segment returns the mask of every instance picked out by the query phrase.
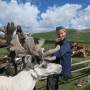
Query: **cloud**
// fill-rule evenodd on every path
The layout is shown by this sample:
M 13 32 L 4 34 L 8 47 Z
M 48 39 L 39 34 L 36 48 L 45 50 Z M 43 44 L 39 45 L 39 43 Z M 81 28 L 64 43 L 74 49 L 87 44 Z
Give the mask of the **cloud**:
M 44 13 L 41 14 L 42 20 L 41 22 L 43 27 L 49 27 L 53 28 L 60 25 L 67 27 L 69 27 L 71 25 L 72 27 L 72 20 L 77 17 L 77 13 L 78 11 L 81 7 L 81 5 L 77 5 L 71 4 L 73 5 L 68 4 L 64 4 L 66 5 L 59 7 L 61 6 L 57 7 L 54 7 L 48 8 L 48 10 Z
M 45 11 L 47 12 L 41 12 L 38 8 L 38 6 L 34 5 L 33 5 L 29 2 L 28 2 L 24 4 L 18 4 L 16 0 L 13 0 L 9 3 L 0 0 L 0 26 L 4 25 L 9 21 L 13 21 L 17 24 L 23 25 L 22 26 L 24 31 L 35 32 L 43 32 L 53 30 L 56 28 L 54 27 L 61 25 L 66 27 L 67 28 L 79 28 L 81 29 L 86 28 L 90 28 L 90 14 L 89 16 L 90 12 L 90 6 L 85 7 L 87 8 L 81 9 L 82 7 L 82 5 L 78 4 L 64 4 L 63 6 L 59 6 L 47 7 L 49 8 Z
M 9 3 L 4 2 L 6 1 L 0 1 L 0 19 L 3 23 L 3 24 L 8 22 L 9 21 L 13 21 L 18 24 L 22 25 L 24 27 L 30 27 L 28 28 L 32 31 L 35 30 L 35 29 L 38 25 L 38 20 L 37 22 L 39 12 L 38 8 L 34 5 L 31 5 L 29 2 L 24 4 L 19 4 L 15 1 L 17 0 L 13 0 Z
M 78 4 L 64 4 L 66 5 L 56 7 L 56 6 L 48 8 L 46 12 L 41 14 L 41 18 L 42 18 L 41 22 L 41 26 L 45 29 L 44 30 L 48 28 L 48 30 L 52 30 L 56 28 L 55 27 L 60 25 L 65 27 L 68 28 L 84 29 L 89 28 L 90 30 L 90 24 L 89 26 L 90 22 L 90 14 L 89 16 L 90 12 L 90 6 L 85 7 L 87 8 L 81 9 L 82 7 L 82 5 Z
M 90 30 L 90 24 L 89 26 L 90 22 L 90 6 L 88 6 L 88 7 L 84 9 L 79 11 L 78 16 L 75 20 L 76 23 L 77 21 L 77 24 L 76 25 L 80 27 L 78 28 L 84 28 L 82 29 L 89 28 Z M 75 26 L 75 25 L 74 24 L 74 26 Z

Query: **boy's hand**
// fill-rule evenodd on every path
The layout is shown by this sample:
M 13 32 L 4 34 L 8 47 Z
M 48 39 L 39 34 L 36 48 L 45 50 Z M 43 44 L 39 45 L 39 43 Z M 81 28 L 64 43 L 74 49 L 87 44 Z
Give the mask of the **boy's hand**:
M 61 40 L 62 39 L 58 38 L 57 37 L 56 42 L 60 42 Z

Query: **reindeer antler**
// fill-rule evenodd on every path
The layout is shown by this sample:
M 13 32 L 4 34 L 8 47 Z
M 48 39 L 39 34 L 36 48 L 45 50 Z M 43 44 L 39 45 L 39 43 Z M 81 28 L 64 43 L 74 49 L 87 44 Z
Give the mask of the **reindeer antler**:
M 57 45 L 56 48 L 52 49 L 49 50 L 44 53 L 44 57 L 52 54 L 56 52 L 60 49 L 60 45 Z

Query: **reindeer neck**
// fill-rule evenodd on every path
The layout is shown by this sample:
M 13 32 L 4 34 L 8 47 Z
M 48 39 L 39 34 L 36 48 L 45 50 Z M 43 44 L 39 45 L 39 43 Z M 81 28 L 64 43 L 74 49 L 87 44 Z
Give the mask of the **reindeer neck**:
M 20 73 L 13 77 L 12 82 L 13 84 L 14 82 L 14 87 L 16 87 L 21 88 L 18 90 L 33 90 L 33 89 L 35 85 L 37 80 L 33 78 L 31 74 L 32 72 L 29 71 L 31 70 L 27 71 L 21 71 Z M 20 86 L 19 87 L 19 85 L 20 85 Z

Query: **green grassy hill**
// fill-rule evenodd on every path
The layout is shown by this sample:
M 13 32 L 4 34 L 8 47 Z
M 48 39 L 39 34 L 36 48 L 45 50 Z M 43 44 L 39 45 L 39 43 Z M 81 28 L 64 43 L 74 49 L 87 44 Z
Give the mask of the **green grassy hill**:
M 90 30 L 79 30 L 71 29 L 67 29 L 67 36 L 68 40 L 73 41 L 77 41 L 86 42 L 90 42 Z M 34 37 L 37 38 L 43 38 L 49 40 L 55 40 L 56 36 L 55 31 L 50 31 L 52 32 L 39 33 L 34 34 Z

